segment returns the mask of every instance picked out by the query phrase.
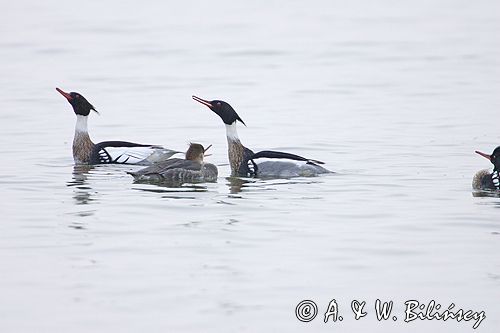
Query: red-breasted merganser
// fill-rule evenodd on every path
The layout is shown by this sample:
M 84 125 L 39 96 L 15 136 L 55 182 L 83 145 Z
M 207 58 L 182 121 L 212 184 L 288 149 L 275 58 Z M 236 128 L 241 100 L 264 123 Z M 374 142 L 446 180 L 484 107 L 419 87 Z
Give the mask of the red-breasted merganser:
M 473 179 L 472 187 L 476 190 L 500 190 L 500 146 L 495 149 L 491 155 L 486 154 L 479 151 L 474 151 L 478 154 L 488 159 L 494 166 L 493 173 L 488 170 L 481 170 L 476 173 Z
M 212 164 L 204 162 L 205 153 L 211 146 L 204 148 L 201 144 L 191 143 L 186 153 L 185 159 L 173 158 L 156 163 L 150 166 L 135 172 L 129 172 L 137 181 L 162 182 L 213 182 L 217 181 L 218 171 L 216 166 Z
M 245 125 L 243 121 L 232 107 L 226 102 L 219 100 L 208 101 L 195 96 L 191 96 L 194 100 L 208 107 L 221 118 L 226 127 L 226 133 L 228 144 L 228 154 L 232 175 L 237 176 L 249 177 L 250 176 L 286 178 L 304 176 L 315 176 L 319 174 L 330 173 L 332 172 L 317 164 L 325 164 L 319 161 L 284 152 L 272 151 L 261 151 L 256 153 L 242 145 L 239 139 L 236 128 L 236 122 L 239 121 Z M 259 158 L 282 159 L 286 159 L 305 162 L 300 165 L 291 162 L 273 161 L 267 161 L 257 164 L 254 160 Z
M 80 94 L 76 92 L 67 93 L 57 87 L 56 90 L 66 98 L 73 108 L 77 118 L 72 149 L 75 164 L 107 164 L 111 163 L 118 164 L 129 164 L 150 165 L 156 162 L 168 159 L 175 154 L 180 152 L 161 147 L 156 145 L 142 144 L 120 141 L 107 141 L 94 144 L 91 140 L 88 131 L 87 122 L 88 116 L 93 109 L 97 114 L 97 110 Z

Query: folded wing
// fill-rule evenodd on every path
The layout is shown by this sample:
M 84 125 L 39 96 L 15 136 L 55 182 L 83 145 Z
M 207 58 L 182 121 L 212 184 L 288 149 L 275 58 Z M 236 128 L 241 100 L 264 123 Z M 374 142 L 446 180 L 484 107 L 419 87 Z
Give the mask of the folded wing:
M 151 175 L 155 174 L 160 175 L 164 175 L 171 170 L 184 170 L 195 171 L 199 172 L 201 169 L 201 164 L 194 161 L 176 158 L 171 159 L 167 160 L 156 163 L 150 166 L 135 172 L 130 172 L 128 173 L 137 178 L 147 175 Z

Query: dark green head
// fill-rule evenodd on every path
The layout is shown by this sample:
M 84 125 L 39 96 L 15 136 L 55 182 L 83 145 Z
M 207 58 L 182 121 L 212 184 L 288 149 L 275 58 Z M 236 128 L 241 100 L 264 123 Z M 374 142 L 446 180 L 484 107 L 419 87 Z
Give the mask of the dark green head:
M 239 116 L 233 108 L 226 102 L 220 100 L 216 100 L 208 101 L 200 98 L 196 96 L 191 96 L 194 100 L 208 107 L 222 119 L 225 124 L 230 125 L 237 121 L 239 121 L 246 126 L 243 120 Z
M 494 165 L 494 169 L 498 171 L 500 171 L 500 146 L 499 146 L 495 148 L 491 155 L 486 154 L 479 151 L 474 151 L 478 154 L 486 158 Z
M 76 115 L 88 116 L 91 110 L 92 110 L 98 113 L 96 109 L 80 94 L 76 92 L 72 92 L 68 93 L 58 88 L 56 88 L 57 91 L 65 97 L 72 106 L 74 111 Z

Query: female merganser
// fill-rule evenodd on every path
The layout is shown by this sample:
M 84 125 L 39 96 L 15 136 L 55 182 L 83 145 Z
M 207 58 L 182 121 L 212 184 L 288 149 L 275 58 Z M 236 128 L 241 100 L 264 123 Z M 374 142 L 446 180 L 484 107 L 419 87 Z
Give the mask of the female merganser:
M 325 173 L 330 173 L 332 172 L 318 165 L 324 163 L 319 161 L 284 152 L 272 151 L 261 151 L 256 153 L 242 145 L 239 139 L 236 128 L 236 121 L 239 121 L 245 125 L 243 121 L 232 107 L 226 102 L 219 100 L 208 101 L 195 96 L 191 96 L 194 100 L 208 107 L 221 118 L 226 127 L 226 134 L 228 142 L 228 154 L 232 175 L 237 176 L 249 177 L 250 176 L 286 178 L 304 176 L 314 176 Z M 260 158 L 286 159 L 307 162 L 301 165 L 290 162 L 267 161 L 258 164 L 253 161 Z
M 159 162 L 138 171 L 128 173 L 134 177 L 136 181 L 165 182 L 216 182 L 218 174 L 217 166 L 203 161 L 205 152 L 212 146 L 208 146 L 206 150 L 201 144 L 191 143 L 187 151 L 184 159 L 174 158 Z
M 476 173 L 473 179 L 472 187 L 476 190 L 500 190 L 500 146 L 498 146 L 491 155 L 486 154 L 479 151 L 474 151 L 478 154 L 488 159 L 494 166 L 493 172 L 491 173 L 487 170 L 481 170 Z
M 149 165 L 156 162 L 168 159 L 173 155 L 180 152 L 161 147 L 156 145 L 140 144 L 121 141 L 107 141 L 94 144 L 89 137 L 87 125 L 87 120 L 91 110 L 98 112 L 81 94 L 74 92 L 67 93 L 57 87 L 56 90 L 64 96 L 72 106 L 77 118 L 75 129 L 75 134 L 72 147 L 74 162 L 77 164 L 107 164 L 111 163 L 120 164 L 130 164 Z

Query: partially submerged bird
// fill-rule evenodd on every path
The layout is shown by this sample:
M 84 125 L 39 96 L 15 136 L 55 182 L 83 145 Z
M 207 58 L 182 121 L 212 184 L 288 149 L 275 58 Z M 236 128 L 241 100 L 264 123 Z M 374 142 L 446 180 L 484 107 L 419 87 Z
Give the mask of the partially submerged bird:
M 204 162 L 205 153 L 211 146 L 204 148 L 201 144 L 191 143 L 186 153 L 185 159 L 175 158 L 170 159 L 156 163 L 150 166 L 135 172 L 129 172 L 137 181 L 154 182 L 204 182 L 216 182 L 218 174 L 217 166 Z
M 67 93 L 57 87 L 56 90 L 66 98 L 73 108 L 77 118 L 72 149 L 75 164 L 107 164 L 111 163 L 120 164 L 130 164 L 149 165 L 153 163 L 167 159 L 179 152 L 161 147 L 156 145 L 143 144 L 121 141 L 109 141 L 101 142 L 96 144 L 91 141 L 88 131 L 87 120 L 91 111 L 97 112 L 95 108 L 80 94 L 76 92 Z
M 323 162 L 288 153 L 275 151 L 261 151 L 256 153 L 241 144 L 236 128 L 236 122 L 238 121 L 246 125 L 233 108 L 226 102 L 219 100 L 208 101 L 195 96 L 191 96 L 194 100 L 208 107 L 221 118 L 226 127 L 226 133 L 228 144 L 228 154 L 232 175 L 237 176 L 250 177 L 254 176 L 263 177 L 271 177 L 284 178 L 304 176 L 315 176 L 319 174 L 330 173 L 332 172 L 320 166 Z M 297 161 L 301 161 L 301 164 L 291 162 L 275 161 L 265 161 L 258 164 L 254 161 L 261 158 L 278 159 L 285 159 Z
M 500 146 L 498 146 L 491 155 L 478 151 L 474 151 L 478 154 L 488 159 L 494 166 L 493 173 L 488 170 L 481 170 L 476 173 L 473 179 L 472 187 L 476 190 L 500 190 Z

